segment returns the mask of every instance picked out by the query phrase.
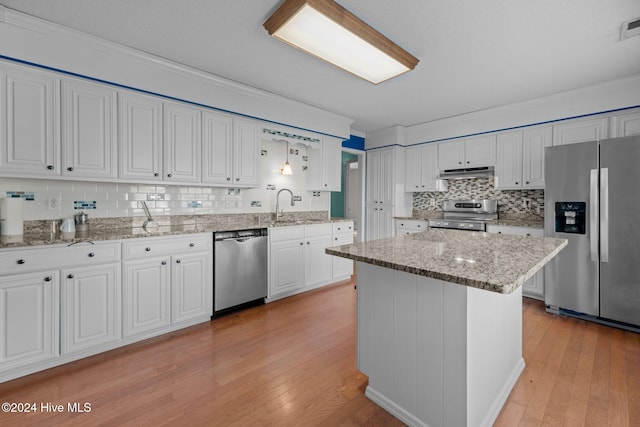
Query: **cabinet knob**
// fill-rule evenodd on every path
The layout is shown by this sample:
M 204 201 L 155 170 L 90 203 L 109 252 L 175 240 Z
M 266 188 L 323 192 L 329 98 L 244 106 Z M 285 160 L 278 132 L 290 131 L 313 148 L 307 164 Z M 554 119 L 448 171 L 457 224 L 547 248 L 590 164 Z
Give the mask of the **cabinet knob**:
M 53 279 L 49 276 L 48 276 L 44 278 L 45 283 L 46 282 L 49 282 Z
M 310 242 L 307 242 L 307 245 L 310 245 Z
M 181 263 L 181 261 L 182 260 L 178 259 L 177 258 L 176 263 L 180 264 L 178 263 Z
M 465 162 L 468 164 L 471 162 L 469 161 Z
M 339 239 L 336 237 L 333 239 L 337 241 Z
M 351 230 L 352 228 L 353 227 L 349 226 L 348 229 Z
M 151 248 L 150 247 L 146 247 L 145 250 L 145 251 L 150 252 L 151 250 Z
M 23 263 L 24 265 L 26 261 L 23 259 L 19 259 L 18 261 L 17 259 L 17 264 L 22 265 Z
M 166 175 L 168 176 L 167 177 L 171 178 L 172 176 L 172 174 L 170 173 Z
M 73 279 L 74 278 L 74 274 L 70 274 L 66 277 L 69 279 Z
M 52 165 L 48 165 L 47 168 L 49 170 L 54 170 L 54 166 Z
M 234 180 L 239 181 L 240 181 L 240 178 L 237 178 Z
M 92 252 L 88 254 L 88 257 L 95 257 L 95 253 Z
M 195 245 L 195 243 L 191 242 L 193 243 L 189 243 L 189 247 L 194 247 Z
M 324 184 L 325 187 L 327 187 L 327 184 Z
M 154 177 L 158 177 L 159 175 L 160 174 L 156 172 L 155 174 L 154 172 Z
M 161 263 L 161 265 L 166 265 L 167 263 L 167 262 L 163 260 Z
M 527 233 L 526 236 L 529 237 L 532 235 L 529 233 Z
M 300 241 L 300 245 L 303 245 L 305 243 L 301 242 Z
M 229 181 L 232 179 L 229 177 L 227 177 L 226 180 Z
M 498 231 L 498 234 L 502 234 L 502 232 L 500 231 Z
M 517 185 L 520 183 L 516 182 L 514 183 Z
M 67 167 L 67 170 L 70 172 L 74 170 L 74 168 L 72 167 Z
M 462 164 L 462 162 L 458 162 L 458 164 Z
M 528 184 L 531 182 L 527 181 L 524 183 Z

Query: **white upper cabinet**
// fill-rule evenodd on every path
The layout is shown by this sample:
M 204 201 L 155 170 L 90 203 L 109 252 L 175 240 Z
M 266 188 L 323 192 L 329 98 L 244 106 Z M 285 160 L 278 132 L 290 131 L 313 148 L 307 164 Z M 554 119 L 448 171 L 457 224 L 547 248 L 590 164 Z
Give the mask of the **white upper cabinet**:
M 259 186 L 260 133 L 260 127 L 256 122 L 248 120 L 238 119 L 234 119 L 233 152 L 233 163 L 234 167 L 233 180 L 234 186 L 253 187 Z
M 0 172 L 6 176 L 21 176 L 48 177 L 60 175 L 59 102 L 59 78 L 54 74 L 25 67 L 9 65 L 2 63 L 0 69 Z
M 395 171 L 394 166 L 396 154 L 393 149 L 380 149 L 382 150 L 371 151 L 367 152 L 367 169 L 366 204 L 385 204 L 390 205 L 394 204 Z
M 546 126 L 517 131 L 501 133 L 497 135 L 496 188 L 503 189 L 544 188 L 544 153 L 545 147 L 551 146 L 551 140 L 552 130 L 550 126 Z
M 439 191 L 437 184 L 439 172 L 438 167 L 438 144 L 425 144 L 422 145 L 410 147 L 405 150 L 406 161 L 405 174 L 405 192 Z
M 230 184 L 232 179 L 233 161 L 232 155 L 233 151 L 233 122 L 230 116 L 209 111 L 204 111 L 202 115 L 202 156 L 203 182 L 215 184 Z
M 110 87 L 88 82 L 73 79 L 62 79 L 62 167 L 62 175 L 74 178 L 94 179 L 99 178 L 117 178 L 117 91 Z
M 310 191 L 341 191 L 341 167 L 342 163 L 341 152 L 341 141 L 334 139 L 325 138 L 322 142 L 320 147 L 312 147 L 308 150 L 309 160 L 309 168 L 307 176 L 307 189 Z
M 119 92 L 118 96 L 119 104 L 119 178 L 128 180 L 161 181 L 163 178 L 162 167 L 162 102 L 158 98 L 130 92 Z
M 608 137 L 608 117 L 599 117 L 582 120 L 573 121 L 556 125 L 553 126 L 553 145 L 561 145 L 584 142 L 604 139 Z
M 624 114 L 617 115 L 612 118 L 613 122 L 612 131 L 612 137 L 620 137 L 629 136 L 640 135 L 640 110 L 632 113 Z
M 201 162 L 201 127 L 200 120 L 201 110 L 183 104 L 166 101 L 163 105 L 163 145 L 164 181 L 169 182 L 182 182 L 187 183 L 200 182 L 201 178 L 200 168 Z
M 259 127 L 257 123 L 249 120 L 233 119 L 227 115 L 210 111 L 204 111 L 202 122 L 202 154 L 203 182 L 230 188 L 241 187 L 259 187 L 259 152 L 260 148 Z
M 438 146 L 438 167 L 440 170 L 451 169 L 456 169 L 469 167 L 492 166 L 496 164 L 496 135 L 483 135 L 475 137 L 439 143 Z

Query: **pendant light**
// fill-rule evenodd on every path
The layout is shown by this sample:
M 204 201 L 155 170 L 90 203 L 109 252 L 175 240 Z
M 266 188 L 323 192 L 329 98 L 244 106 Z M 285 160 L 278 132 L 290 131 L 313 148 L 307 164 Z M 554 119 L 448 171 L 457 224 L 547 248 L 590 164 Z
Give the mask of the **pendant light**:
M 284 165 L 282 169 L 281 170 L 281 174 L 284 175 L 292 175 L 293 173 L 288 159 L 289 149 L 288 141 L 286 141 L 286 160 Z

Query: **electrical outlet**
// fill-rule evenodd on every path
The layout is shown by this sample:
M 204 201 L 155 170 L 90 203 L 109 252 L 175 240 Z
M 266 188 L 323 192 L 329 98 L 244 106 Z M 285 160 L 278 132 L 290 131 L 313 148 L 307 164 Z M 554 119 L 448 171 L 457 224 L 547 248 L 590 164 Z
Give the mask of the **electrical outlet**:
M 53 210 L 58 209 L 59 207 L 59 199 L 55 198 L 48 198 L 47 203 L 48 209 Z
M 522 199 L 523 205 L 523 209 L 527 210 L 529 209 L 531 205 L 530 206 L 531 200 L 528 198 L 524 198 Z

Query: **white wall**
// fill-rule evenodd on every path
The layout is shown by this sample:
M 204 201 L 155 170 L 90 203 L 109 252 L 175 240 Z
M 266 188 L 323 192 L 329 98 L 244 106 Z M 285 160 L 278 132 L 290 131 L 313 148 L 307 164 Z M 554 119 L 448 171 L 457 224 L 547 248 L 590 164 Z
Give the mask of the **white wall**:
M 410 145 L 423 142 L 435 141 L 478 133 L 499 130 L 597 113 L 640 105 L 640 74 L 635 77 L 603 83 L 590 87 L 540 98 L 524 102 L 485 110 L 407 127 L 400 131 L 397 126 L 381 130 L 367 135 L 365 142 L 367 150 L 391 144 Z
M 156 93 L 287 125 L 348 139 L 352 119 L 209 74 L 77 31 L 8 9 L 0 5 L 0 55 L 114 83 Z
M 281 194 L 281 204 L 286 212 L 330 210 L 330 192 L 321 192 L 319 197 L 306 190 L 306 173 L 302 168 L 308 163 L 303 158 L 307 153 L 307 147 L 303 145 L 290 146 L 299 153 L 288 155 L 295 175 L 283 176 L 279 171 L 285 161 L 286 153 L 286 144 L 263 140 L 261 146 L 262 150 L 266 150 L 266 156 L 261 156 L 261 187 L 253 189 L 241 189 L 239 195 L 230 195 L 226 188 L 116 183 L 77 182 L 70 181 L 8 178 L 0 179 L 0 197 L 4 197 L 7 191 L 21 191 L 27 193 L 34 193 L 34 200 L 24 202 L 24 220 L 58 219 L 71 216 L 80 211 L 74 209 L 74 201 L 96 201 L 96 209 L 85 209 L 91 218 L 143 216 L 144 212 L 138 203 L 145 199 L 153 215 L 254 213 L 275 212 L 275 200 L 277 189 L 288 188 L 303 199 L 291 208 L 288 194 Z M 59 207 L 55 209 L 48 209 L 48 201 L 51 197 L 59 200 Z M 160 194 L 165 200 L 150 200 Z M 267 189 L 267 185 L 273 185 L 276 189 Z M 196 202 L 200 202 L 199 207 L 192 207 Z

